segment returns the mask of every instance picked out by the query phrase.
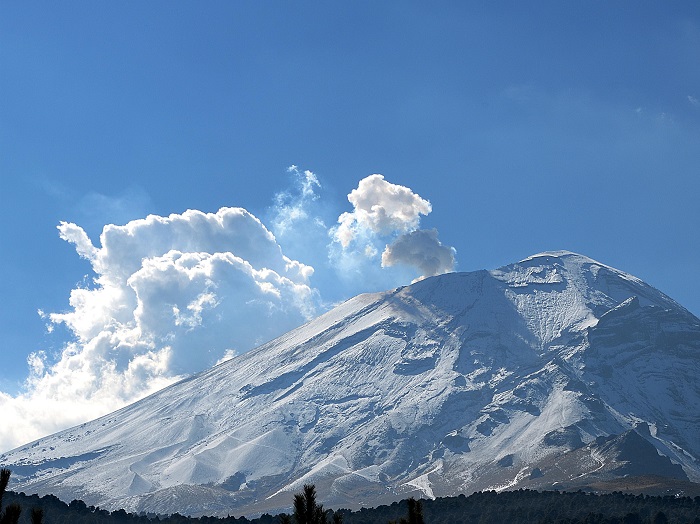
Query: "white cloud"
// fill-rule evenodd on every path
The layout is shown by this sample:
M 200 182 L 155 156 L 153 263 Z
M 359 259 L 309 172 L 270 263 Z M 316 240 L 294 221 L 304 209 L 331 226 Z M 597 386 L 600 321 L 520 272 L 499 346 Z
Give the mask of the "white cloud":
M 58 226 L 60 237 L 74 245 L 78 254 L 90 261 L 96 277 L 91 287 L 77 287 L 70 294 L 70 311 L 47 315 L 52 325 L 64 324 L 75 337 L 52 361 L 41 351 L 28 358 L 30 373 L 24 393 L 16 397 L 0 395 L 0 409 L 22 422 L 4 425 L 0 430 L 0 449 L 5 449 L 67 426 L 107 413 L 161 388 L 187 374 L 195 372 L 270 339 L 298 325 L 316 313 L 317 294 L 310 285 L 313 267 L 285 256 L 272 233 L 255 217 L 241 208 L 223 208 L 214 214 L 191 210 L 166 217 L 152 215 L 123 225 L 106 225 L 100 237 L 101 247 L 95 247 L 79 225 L 63 222 Z
M 60 222 L 62 223 L 58 226 L 60 238 L 74 244 L 77 252 L 81 257 L 93 262 L 98 253 L 98 249 L 94 247 L 87 234 L 82 228 L 72 223 Z
M 432 210 L 430 202 L 420 197 L 409 188 L 387 182 L 381 174 L 374 174 L 361 180 L 356 189 L 352 190 L 348 197 L 349 202 L 353 205 L 353 211 L 344 213 L 338 218 L 338 225 L 333 232 L 334 238 L 346 249 L 354 239 L 364 237 L 368 232 L 379 235 L 390 235 L 396 232 L 401 233 L 417 229 L 420 219 L 420 215 L 428 215 Z
M 272 226 L 275 234 L 282 236 L 294 229 L 297 224 L 309 218 L 309 204 L 319 198 L 317 191 L 321 185 L 316 175 L 310 170 L 300 171 L 297 166 L 293 165 L 286 170 L 294 177 L 294 187 L 290 190 L 275 194 L 274 214 L 272 218 Z
M 355 281 L 359 276 L 366 281 L 370 275 L 375 275 L 377 280 L 387 280 L 386 276 L 378 276 L 378 270 L 397 266 L 416 271 L 422 277 L 452 271 L 455 263 L 453 248 L 442 245 L 438 239 L 436 230 L 419 230 L 421 216 L 427 216 L 432 210 L 431 204 L 409 188 L 386 181 L 382 175 L 375 174 L 361 180 L 356 188 L 347 196 L 354 210 L 340 214 L 338 224 L 330 231 L 333 241 L 330 247 L 331 259 L 338 269 L 339 278 Z M 405 280 L 405 273 L 398 271 L 397 275 Z
M 229 360 L 233 358 L 238 354 L 235 350 L 229 349 L 227 349 L 224 353 L 222 357 L 217 361 L 215 365 L 218 365 Z
M 455 264 L 455 252 L 454 248 L 442 245 L 438 238 L 437 230 L 417 230 L 401 235 L 391 245 L 387 245 L 382 255 L 382 266 L 387 267 L 402 264 L 418 268 L 421 272 L 421 278 L 453 271 Z
M 327 256 L 328 232 L 327 221 L 338 215 L 322 198 L 323 188 L 316 174 L 308 170 L 302 170 L 295 166 L 290 166 L 287 171 L 291 179 L 290 187 L 274 195 L 272 206 L 266 210 L 265 223 L 269 223 L 278 243 L 283 246 L 286 255 L 314 268 L 313 279 L 316 288 L 327 290 L 328 277 L 332 270 Z
M 697 108 L 700 107 L 700 101 L 697 97 L 690 95 L 688 95 L 687 98 L 689 102 L 692 106 Z

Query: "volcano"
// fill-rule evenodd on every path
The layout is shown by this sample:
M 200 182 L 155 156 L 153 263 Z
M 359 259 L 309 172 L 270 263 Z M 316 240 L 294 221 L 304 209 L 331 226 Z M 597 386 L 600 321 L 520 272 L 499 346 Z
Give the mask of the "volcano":
M 679 481 L 700 482 L 700 320 L 667 296 L 637 278 L 586 257 L 568 252 L 547 252 L 495 270 L 445 274 L 382 293 L 360 295 L 287 334 L 104 417 L 55 434 L 0 455 L 0 464 L 13 470 L 12 490 L 81 500 L 106 509 L 199 515 L 254 514 L 289 510 L 293 494 L 313 482 L 326 508 L 374 506 L 403 498 L 448 496 L 488 489 L 546 488 L 569 489 L 631 476 L 656 476 Z

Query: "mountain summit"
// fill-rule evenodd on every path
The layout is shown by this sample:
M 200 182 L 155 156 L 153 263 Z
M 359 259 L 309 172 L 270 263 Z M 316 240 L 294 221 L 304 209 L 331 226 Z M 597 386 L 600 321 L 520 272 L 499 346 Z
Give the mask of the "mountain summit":
M 14 489 L 80 499 L 103 508 L 201 515 L 289 510 L 291 495 L 307 483 L 314 483 L 326 507 L 351 507 L 375 505 L 410 496 L 446 496 L 488 489 L 537 488 L 572 488 L 629 475 L 656 475 L 700 482 L 700 320 L 667 296 L 633 276 L 571 252 L 547 252 L 492 271 L 444 274 L 387 292 L 357 296 L 320 317 L 260 347 L 174 385 L 110 415 L 39 440 L 0 456 L 0 463 L 13 469 Z

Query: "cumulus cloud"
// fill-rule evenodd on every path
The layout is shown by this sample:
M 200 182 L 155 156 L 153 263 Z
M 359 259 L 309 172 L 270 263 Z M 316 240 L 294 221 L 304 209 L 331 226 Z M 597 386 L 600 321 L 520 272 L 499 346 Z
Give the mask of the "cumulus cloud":
M 417 230 L 399 236 L 391 245 L 387 245 L 382 255 L 382 266 L 388 267 L 400 264 L 416 267 L 420 270 L 423 277 L 432 276 L 453 271 L 455 263 L 455 252 L 454 248 L 442 245 L 438 238 L 438 232 L 434 229 L 429 230 Z
M 428 215 L 432 210 L 430 202 L 420 197 L 409 188 L 387 182 L 381 174 L 374 174 L 361 180 L 356 189 L 352 190 L 348 197 L 349 202 L 353 205 L 353 211 L 342 213 L 338 219 L 338 225 L 334 230 L 334 238 L 346 249 L 356 237 L 364 237 L 368 232 L 379 235 L 389 235 L 395 232 L 403 233 L 416 229 L 420 220 L 420 215 Z
M 454 270 L 454 249 L 441 244 L 436 230 L 419 230 L 421 216 L 426 216 L 432 212 L 431 203 L 407 187 L 388 182 L 382 175 L 374 174 L 360 181 L 357 188 L 350 192 L 348 199 L 354 210 L 340 214 L 337 225 L 332 229 L 331 258 L 344 275 L 350 275 L 351 279 L 360 274 L 365 276 L 376 272 L 377 267 L 386 268 L 397 266 L 417 270 L 421 278 Z M 381 252 L 381 264 L 376 263 Z
M 0 395 L 0 409 L 22 422 L 0 428 L 0 450 L 55 430 L 109 412 L 161 388 L 183 376 L 205 368 L 270 339 L 302 323 L 317 313 L 317 292 L 309 285 L 314 268 L 284 255 L 274 236 L 257 218 L 242 208 L 221 208 L 216 214 L 192 210 L 164 217 L 153 215 L 121 225 L 105 225 L 100 238 L 101 247 L 96 247 L 79 225 L 63 222 L 58 226 L 60 237 L 74 245 L 78 255 L 90 261 L 95 277 L 92 285 L 71 291 L 69 311 L 45 315 L 53 325 L 64 324 L 74 337 L 53 360 L 42 351 L 29 356 L 30 373 L 24 393 L 16 397 Z

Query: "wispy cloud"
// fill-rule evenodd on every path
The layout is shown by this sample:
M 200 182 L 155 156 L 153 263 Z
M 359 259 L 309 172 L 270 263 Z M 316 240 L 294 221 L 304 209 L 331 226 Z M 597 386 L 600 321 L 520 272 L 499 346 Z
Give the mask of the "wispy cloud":
M 293 165 L 287 169 L 293 178 L 293 185 L 291 189 L 277 193 L 274 199 L 274 213 L 272 219 L 272 228 L 276 235 L 284 235 L 294 229 L 295 225 L 309 218 L 309 204 L 319 199 L 317 191 L 321 185 L 316 175 L 310 170 L 300 171 L 297 166 Z

